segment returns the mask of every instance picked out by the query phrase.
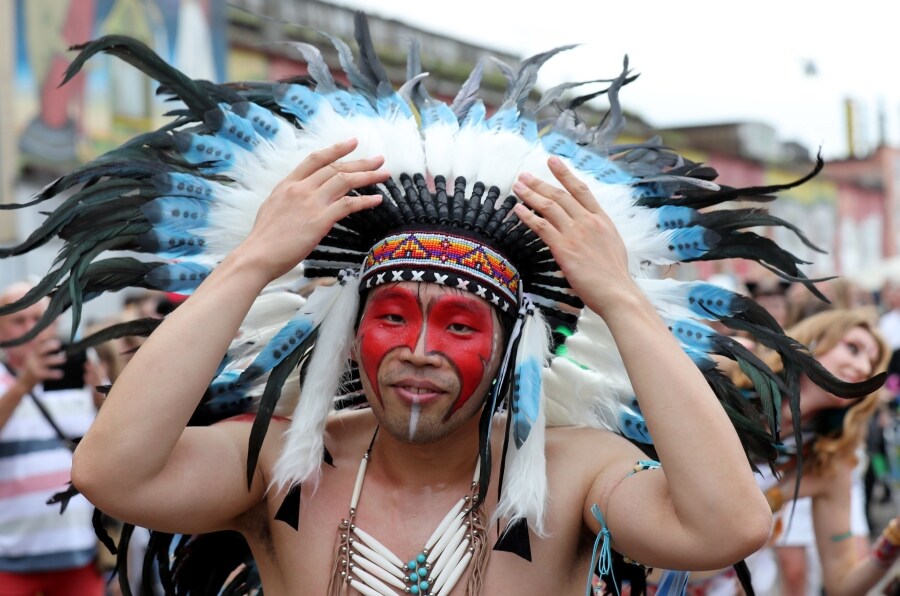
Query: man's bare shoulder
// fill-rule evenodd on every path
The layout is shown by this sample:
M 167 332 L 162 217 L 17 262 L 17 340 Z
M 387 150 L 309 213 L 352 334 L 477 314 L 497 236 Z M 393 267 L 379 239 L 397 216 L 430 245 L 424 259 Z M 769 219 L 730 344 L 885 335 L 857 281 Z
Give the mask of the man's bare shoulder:
M 546 454 L 548 471 L 564 472 L 568 475 L 576 474 L 588 482 L 592 482 L 602 473 L 607 470 L 629 469 L 638 460 L 647 458 L 640 450 L 626 439 L 612 431 L 588 427 L 553 427 L 546 430 Z
M 345 459 L 353 459 L 355 469 L 360 457 L 364 453 L 372 439 L 378 423 L 370 408 L 363 408 L 358 410 L 342 411 L 329 417 L 324 438 L 325 446 L 334 460 Z

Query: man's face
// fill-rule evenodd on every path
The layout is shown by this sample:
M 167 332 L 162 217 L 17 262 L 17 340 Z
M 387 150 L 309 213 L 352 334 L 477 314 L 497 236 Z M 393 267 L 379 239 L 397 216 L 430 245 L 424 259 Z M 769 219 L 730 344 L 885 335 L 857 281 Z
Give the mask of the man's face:
M 378 287 L 369 294 L 359 326 L 355 349 L 363 385 L 374 412 L 386 430 L 396 438 L 417 443 L 432 442 L 450 433 L 479 411 L 499 365 L 502 339 L 501 326 L 493 308 L 485 301 L 475 296 L 436 285 L 406 282 Z
M 7 341 L 18 338 L 33 328 L 47 308 L 47 300 L 42 300 L 27 308 L 0 318 L 0 341 Z M 40 343 L 55 336 L 55 325 L 51 325 L 26 344 L 4 349 L 8 360 L 15 367 L 21 366 L 26 356 L 38 347 Z M 0 304 L 9 304 L 24 295 L 24 291 L 0 297 Z

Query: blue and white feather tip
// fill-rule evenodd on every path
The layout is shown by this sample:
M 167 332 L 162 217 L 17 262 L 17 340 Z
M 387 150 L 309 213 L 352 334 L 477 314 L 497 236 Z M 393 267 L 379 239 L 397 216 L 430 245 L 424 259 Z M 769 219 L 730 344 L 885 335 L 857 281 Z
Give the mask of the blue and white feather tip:
M 529 299 L 523 298 L 524 318 L 522 332 L 522 338 L 516 359 L 511 407 L 511 414 L 513 418 L 513 435 L 517 449 L 521 448 L 527 439 L 540 412 L 540 402 L 542 387 L 542 372 L 546 359 L 544 348 L 546 341 L 542 342 L 540 336 L 535 337 L 535 334 L 545 335 L 544 326 L 538 325 L 534 319 L 535 308 Z

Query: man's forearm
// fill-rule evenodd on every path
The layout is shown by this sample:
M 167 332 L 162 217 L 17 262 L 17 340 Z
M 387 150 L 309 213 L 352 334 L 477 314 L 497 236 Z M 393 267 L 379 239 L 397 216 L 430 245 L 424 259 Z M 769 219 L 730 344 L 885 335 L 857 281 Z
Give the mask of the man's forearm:
M 223 356 L 254 299 L 269 280 L 238 250 L 224 260 L 190 298 L 171 314 L 142 346 L 117 380 L 90 430 L 80 444 L 75 457 L 75 471 L 107 474 L 121 484 L 150 478 L 162 469 L 220 363 Z

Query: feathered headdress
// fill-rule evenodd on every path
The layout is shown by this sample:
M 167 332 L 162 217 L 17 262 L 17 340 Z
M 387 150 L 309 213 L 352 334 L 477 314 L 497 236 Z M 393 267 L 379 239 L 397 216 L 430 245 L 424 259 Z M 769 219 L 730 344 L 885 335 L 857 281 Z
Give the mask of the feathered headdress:
M 586 184 L 625 239 L 631 273 L 715 391 L 753 461 L 775 461 L 782 399 L 798 412 L 798 379 L 804 374 L 833 393 L 854 397 L 870 393 L 880 380 L 853 385 L 834 379 L 753 300 L 710 284 L 656 278 L 657 266 L 730 258 L 751 259 L 818 294 L 794 255 L 750 229 L 782 225 L 812 246 L 797 228 L 759 208 L 703 210 L 736 199 L 763 202 L 815 175 L 823 164 L 792 184 L 737 189 L 719 185 L 713 168 L 685 160 L 654 139 L 635 145 L 613 144 L 624 123 L 618 100 L 620 88 L 633 80 L 626 60 L 622 72 L 603 89 L 612 107 L 599 126 L 587 127 L 575 109 L 598 92 L 566 101 L 563 94 L 579 84 L 564 84 L 547 91 L 537 106 L 529 102 L 540 66 L 567 46 L 533 56 L 516 68 L 497 63 L 509 84 L 503 103 L 491 116 L 477 94 L 485 62 L 478 63 L 450 106 L 428 95 L 415 42 L 411 47 L 407 80 L 396 92 L 374 50 L 364 16 L 357 17 L 358 60 L 342 40 L 329 35 L 350 86 L 338 85 L 316 46 L 293 43 L 308 64 L 309 78 L 287 82 L 219 84 L 187 78 L 133 38 L 112 35 L 83 45 L 65 76 L 69 81 L 94 54 L 107 53 L 126 61 L 161 83 L 160 92 L 184 102 L 164 128 L 140 136 L 48 185 L 28 206 L 56 196 L 68 196 L 22 244 L 0 250 L 2 258 L 23 254 L 58 236 L 66 242 L 51 270 L 22 300 L 0 308 L 0 317 L 50 296 L 50 306 L 42 322 L 18 342 L 26 341 L 69 307 L 77 327 L 83 303 L 103 293 L 133 286 L 189 294 L 249 232 L 258 207 L 280 181 L 308 154 L 354 136 L 360 142 L 350 159 L 383 155 L 392 179 L 357 193 L 384 195 L 380 206 L 341 220 L 301 265 L 269 285 L 252 307 L 191 422 L 203 425 L 247 411 L 258 412 L 251 432 L 248 483 L 273 412 L 292 415 L 292 424 L 274 474 L 279 487 L 315 480 L 327 453 L 321 440 L 326 419 L 333 410 L 365 400 L 349 351 L 360 292 L 388 281 L 418 281 L 458 287 L 488 300 L 511 323 L 506 353 L 482 416 L 480 491 L 486 492 L 491 469 L 490 420 L 499 409 L 509 413 L 498 516 L 510 522 L 525 520 L 540 536 L 547 499 L 543 441 L 545 425 L 586 425 L 613 430 L 639 443 L 652 444 L 612 336 L 602 318 L 582 307 L 543 242 L 513 214 L 512 182 L 523 171 L 556 185 L 546 160 L 557 155 Z M 717 320 L 780 353 L 786 367 L 780 377 L 740 344 L 703 322 Z M 715 357 L 731 358 L 754 383 L 759 400 L 749 401 L 717 367 Z M 156 321 L 139 321 L 109 329 L 89 341 L 152 331 Z M 305 300 L 290 291 L 313 277 L 335 278 Z M 107 251 L 134 251 L 151 257 L 102 257 Z M 792 429 L 799 439 L 799 415 Z

